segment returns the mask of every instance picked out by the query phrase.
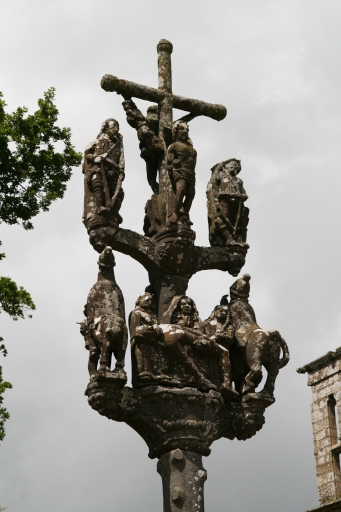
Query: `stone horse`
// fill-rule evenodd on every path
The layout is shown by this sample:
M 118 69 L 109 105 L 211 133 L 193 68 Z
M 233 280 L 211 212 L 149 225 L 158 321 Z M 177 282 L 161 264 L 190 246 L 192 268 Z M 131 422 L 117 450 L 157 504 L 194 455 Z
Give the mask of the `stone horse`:
M 87 318 L 82 324 L 81 331 L 86 340 L 86 346 L 89 350 L 89 362 L 88 366 L 90 377 L 97 375 L 97 366 L 99 361 L 99 373 L 103 373 L 110 372 L 112 354 L 114 354 L 116 361 L 115 369 L 111 373 L 111 377 L 121 380 L 124 386 L 126 379 L 126 374 L 124 370 L 124 363 L 128 337 L 125 321 L 125 312 L 123 295 L 115 280 L 114 272 L 115 260 L 111 247 L 106 247 L 100 255 L 98 263 L 99 267 L 98 279 L 88 294 L 87 303 L 84 311 Z
M 276 378 L 280 369 L 284 367 L 289 361 L 289 350 L 285 341 L 277 330 L 266 331 L 258 326 L 254 310 L 248 301 L 250 290 L 250 276 L 246 274 L 230 287 L 231 300 L 228 306 L 235 333 L 235 341 L 231 349 L 232 375 L 237 390 L 244 395 L 253 393 L 262 380 L 262 365 L 267 371 L 267 378 L 263 389 L 257 395 L 266 398 L 273 398 Z M 226 303 L 226 295 L 222 299 L 222 304 Z

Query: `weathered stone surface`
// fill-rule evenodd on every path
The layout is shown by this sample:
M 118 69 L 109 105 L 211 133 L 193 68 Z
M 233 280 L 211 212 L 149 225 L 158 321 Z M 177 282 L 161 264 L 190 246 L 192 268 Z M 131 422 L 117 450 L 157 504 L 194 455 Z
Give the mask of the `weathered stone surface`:
M 262 379 L 262 365 L 267 371 L 267 377 L 263 388 L 258 394 L 258 398 L 273 399 L 275 383 L 279 370 L 289 363 L 289 351 L 286 343 L 277 330 L 265 331 L 258 326 L 254 310 L 248 301 L 250 290 L 250 276 L 246 273 L 242 278 L 238 279 L 230 288 L 231 301 L 228 305 L 231 322 L 234 328 L 235 341 L 231 349 L 232 371 L 232 377 L 235 382 L 236 390 L 245 394 L 254 394 Z M 225 295 L 220 302 L 224 304 L 227 300 Z
M 220 342 L 225 339 L 224 334 L 206 334 L 193 300 L 184 295 L 174 296 L 164 312 L 159 323 L 157 316 L 151 311 L 153 298 L 151 294 L 146 292 L 137 299 L 135 308 L 129 316 L 129 320 L 132 354 L 133 383 L 134 387 L 141 387 L 158 383 L 177 387 L 192 386 L 205 391 L 210 389 L 219 390 L 226 399 L 240 396 L 231 386 L 231 369 L 228 349 Z M 204 326 L 208 329 L 208 323 Z
M 247 233 L 247 227 L 249 219 L 249 209 L 243 205 L 248 197 L 244 188 L 242 180 L 236 177 L 241 170 L 241 164 L 239 160 L 231 158 L 214 166 L 211 170 L 212 175 L 207 187 L 207 202 L 209 229 L 209 238 L 212 246 L 224 246 L 237 242 L 243 245 L 246 241 Z
M 141 85 L 127 80 L 121 79 L 109 74 L 105 74 L 101 80 L 101 87 L 108 92 L 116 92 L 126 98 L 131 98 L 133 97 L 153 102 L 159 103 L 163 101 L 168 97 L 172 104 L 172 107 L 177 109 L 195 113 L 197 115 L 203 115 L 218 121 L 223 120 L 226 116 L 227 111 L 223 105 L 207 103 L 196 99 L 192 99 L 173 94 L 168 94 L 161 89 L 157 89 L 150 87 Z
M 124 196 L 122 185 L 125 176 L 124 171 L 125 167 L 122 135 L 119 132 L 119 124 L 115 119 L 110 118 L 102 123 L 101 130 L 96 140 L 92 142 L 86 147 L 84 155 L 83 171 L 84 175 L 84 203 L 83 222 L 89 232 L 92 229 L 98 229 L 104 226 L 109 226 L 115 228 L 123 221 L 119 212 Z
M 106 246 L 111 246 L 113 249 L 128 255 L 143 265 L 149 274 L 150 283 L 152 284 L 166 274 L 175 275 L 181 275 L 188 280 L 194 273 L 205 270 L 214 269 L 225 271 L 236 277 L 245 262 L 247 248 L 239 244 L 224 247 L 199 247 L 194 245 L 192 232 L 175 230 L 171 229 L 165 230 L 159 235 L 151 238 L 127 229 L 107 227 L 89 230 L 89 238 L 91 244 L 97 252 L 102 252 Z
M 340 466 L 341 440 L 340 436 L 341 400 L 341 347 L 333 352 L 329 352 L 320 358 L 296 370 L 299 374 L 308 372 L 308 385 L 311 386 L 313 401 L 311 408 L 314 443 L 314 451 L 319 498 L 321 505 L 320 510 L 341 510 L 340 503 L 334 504 L 333 502 L 341 497 L 341 473 Z
M 98 263 L 99 267 L 98 280 L 90 290 L 84 310 L 86 317 L 81 324 L 81 332 L 85 340 L 85 346 L 89 351 L 89 360 L 88 367 L 91 380 L 100 374 L 108 378 L 113 379 L 122 386 L 126 384 L 127 378 L 124 368 L 124 363 L 128 337 L 127 328 L 125 322 L 125 312 L 124 299 L 121 290 L 116 282 L 114 274 L 115 259 L 111 247 L 107 247 L 100 255 Z M 112 354 L 116 359 L 115 369 L 111 372 L 111 364 Z
M 124 176 L 123 140 L 118 131 L 118 123 L 113 119 L 106 120 L 97 139 L 86 148 L 84 161 L 85 191 L 84 221 L 92 247 L 100 253 L 98 281 L 90 291 L 81 330 L 90 351 L 89 365 L 90 381 L 86 391 L 90 406 L 109 419 L 126 422 L 146 441 L 151 458 L 159 457 L 158 469 L 163 479 L 164 511 L 203 512 L 203 484 L 207 475 L 202 466 L 201 455 L 209 455 L 211 443 L 222 437 L 241 440 L 252 438 L 263 425 L 265 408 L 274 403 L 274 385 L 278 372 L 289 360 L 288 348 L 278 331 L 265 331 L 258 326 L 253 309 L 248 302 L 250 277 L 245 275 L 230 287 L 231 301 L 225 295 L 206 320 L 201 320 L 194 301 L 186 295 L 189 279 L 200 270 L 217 269 L 237 277 L 245 262 L 248 246 L 246 239 L 249 209 L 244 205 L 247 198 L 243 183 L 237 176 L 241 168 L 239 160 L 229 159 L 214 166 L 207 192 L 210 248 L 195 246 L 196 235 L 189 215 L 196 191 L 196 169 L 197 153 L 189 136 L 189 123 L 201 114 L 220 121 L 226 114 L 225 107 L 178 96 L 172 93 L 171 43 L 163 38 L 158 45 L 158 90 L 108 75 L 104 76 L 101 83 L 103 90 L 121 93 L 128 124 L 137 131 L 141 159 L 145 162 L 148 182 L 153 193 L 146 203 L 143 227 L 144 235 L 119 227 L 122 222 L 119 212 L 123 197 L 122 183 Z M 114 259 L 112 249 L 136 259 L 147 271 L 149 282 L 129 316 L 133 388 L 125 387 L 124 357 L 127 344 L 127 330 L 125 322 L 124 300 L 113 273 Z M 321 436 L 327 432 L 332 435 L 330 425 L 325 423 L 324 404 L 322 399 L 313 414 Z M 131 98 L 138 98 L 158 103 L 149 107 L 145 116 Z M 184 109 L 189 113 L 173 123 L 173 108 Z M 262 365 L 269 373 L 262 391 L 256 391 L 262 379 Z M 116 359 L 116 367 L 111 369 L 112 353 Z M 325 474 L 326 462 L 321 461 L 321 473 Z
M 212 390 L 205 393 L 191 387 L 180 389 L 162 386 L 149 386 L 139 389 L 134 389 L 127 387 L 121 388 L 112 380 L 96 380 L 90 382 L 85 393 L 92 408 L 108 418 L 117 421 L 124 421 L 134 429 L 145 441 L 149 448 L 149 458 L 160 457 L 172 450 L 178 448 L 195 452 L 204 455 L 209 455 L 210 447 L 214 440 L 224 437 L 232 439 L 246 440 L 255 435 L 257 431 L 261 429 L 265 421 L 264 416 L 265 407 L 271 404 L 260 403 L 256 400 L 245 401 L 244 399 L 224 401 L 221 394 Z
M 194 452 L 183 450 L 177 448 L 161 457 L 157 465 L 157 470 L 162 478 L 163 486 L 164 512 L 177 512 L 181 510 L 184 512 L 190 512 L 194 510 L 200 512 L 204 512 L 204 494 L 203 487 L 207 478 L 207 474 L 202 465 L 202 456 Z
M 164 156 L 165 149 L 163 140 L 158 137 L 159 112 L 158 105 L 154 105 L 148 108 L 146 117 L 141 113 L 134 102 L 130 99 L 123 102 L 123 107 L 127 116 L 127 121 L 130 126 L 136 129 L 139 142 L 140 154 L 141 158 L 145 160 L 146 164 L 147 180 L 152 189 L 155 194 L 158 194 L 159 189 L 157 181 L 158 163 L 159 159 Z

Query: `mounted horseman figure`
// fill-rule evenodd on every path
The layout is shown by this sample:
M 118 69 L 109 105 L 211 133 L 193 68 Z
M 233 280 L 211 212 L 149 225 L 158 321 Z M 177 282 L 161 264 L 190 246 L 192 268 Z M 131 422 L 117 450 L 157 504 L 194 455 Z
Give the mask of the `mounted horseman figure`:
M 274 401 L 273 397 L 276 378 L 280 369 L 284 367 L 289 361 L 289 351 L 286 343 L 277 330 L 266 331 L 258 326 L 254 310 L 248 301 L 250 290 L 250 277 L 246 273 L 230 287 L 231 302 L 229 304 L 229 310 L 233 327 L 235 331 L 235 341 L 231 348 L 232 379 L 235 381 L 236 389 L 244 395 L 253 394 L 263 378 L 262 365 L 267 371 L 268 375 L 263 390 L 257 393 L 257 397 Z M 220 303 L 226 303 L 226 296 L 224 296 Z M 281 349 L 283 354 L 280 359 Z
M 115 259 L 111 247 L 106 247 L 99 257 L 98 263 L 99 267 L 98 279 L 89 292 L 84 312 L 87 318 L 82 321 L 80 330 L 85 339 L 85 346 L 89 351 L 89 359 L 88 368 L 91 379 L 101 376 L 107 378 L 114 379 L 117 384 L 123 387 L 126 383 L 127 377 L 124 369 L 125 355 L 128 338 L 127 328 L 125 322 L 125 308 L 123 294 L 116 282 L 114 273 Z M 111 361 L 113 353 L 116 359 L 115 369 L 111 372 Z

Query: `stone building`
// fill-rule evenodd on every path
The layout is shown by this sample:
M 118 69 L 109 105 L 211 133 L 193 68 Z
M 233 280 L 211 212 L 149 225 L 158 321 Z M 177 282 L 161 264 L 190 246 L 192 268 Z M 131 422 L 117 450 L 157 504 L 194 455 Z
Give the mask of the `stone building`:
M 312 394 L 312 424 L 314 443 L 314 451 L 320 507 L 314 510 L 321 512 L 341 512 L 341 475 L 340 464 L 341 442 L 340 424 L 341 414 L 341 346 L 334 351 L 330 352 L 298 369 L 297 373 L 308 373 L 308 386 L 311 386 Z

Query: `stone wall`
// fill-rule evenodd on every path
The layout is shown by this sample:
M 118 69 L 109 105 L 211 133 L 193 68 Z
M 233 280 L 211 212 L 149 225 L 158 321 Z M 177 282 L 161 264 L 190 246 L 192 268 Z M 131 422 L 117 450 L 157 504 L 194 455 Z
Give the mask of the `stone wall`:
M 314 451 L 319 498 L 321 506 L 318 510 L 341 510 L 341 502 L 333 503 L 341 497 L 341 479 L 340 460 L 341 446 L 340 429 L 341 407 L 341 347 L 334 352 L 329 352 L 324 356 L 298 369 L 299 373 L 308 373 L 308 384 L 312 390 L 312 425 L 314 441 Z

